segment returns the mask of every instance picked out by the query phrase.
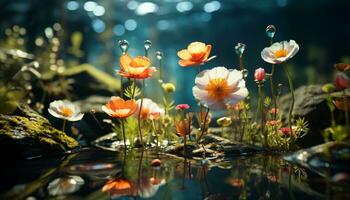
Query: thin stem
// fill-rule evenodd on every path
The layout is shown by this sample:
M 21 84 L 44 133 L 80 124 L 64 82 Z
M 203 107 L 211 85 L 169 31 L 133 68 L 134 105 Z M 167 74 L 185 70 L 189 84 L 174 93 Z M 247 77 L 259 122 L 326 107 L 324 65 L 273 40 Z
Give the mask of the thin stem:
M 132 85 L 133 83 L 133 88 L 131 100 L 132 99 L 136 98 L 135 97 L 136 84 L 136 80 L 134 77 L 133 81 Z
M 259 101 L 259 106 L 260 104 L 259 109 L 261 110 L 259 110 L 261 114 L 261 126 L 260 126 L 262 134 L 263 134 L 264 138 L 265 146 L 267 147 L 268 142 L 267 141 L 267 135 L 264 129 L 265 123 L 265 117 L 264 108 L 262 104 L 263 104 L 262 99 L 263 101 L 263 94 L 262 90 L 263 84 L 261 83 L 258 84 Z
M 162 77 L 162 61 L 163 60 L 159 59 L 159 79 L 162 80 L 163 80 Z
M 120 83 L 121 87 L 120 97 L 123 98 L 124 89 L 123 86 L 123 78 L 121 75 L 120 79 Z
M 141 129 L 141 113 L 143 104 L 144 92 L 144 88 L 145 82 L 143 78 L 142 80 L 142 84 L 141 97 L 141 101 L 139 110 L 140 110 L 138 114 L 138 128 L 139 136 L 141 144 L 142 148 L 143 146 L 143 141 Z
M 63 121 L 62 130 L 64 132 L 65 132 L 66 122 L 65 118 Z
M 239 66 L 241 71 L 245 70 L 244 69 L 243 62 L 243 55 L 240 55 L 239 58 Z
M 273 115 L 273 120 L 276 120 L 277 116 L 277 99 L 275 93 L 275 89 L 274 82 L 273 78 L 275 70 L 275 66 L 273 63 L 272 68 L 270 76 L 270 80 L 271 94 L 274 106 L 275 111 Z
M 293 81 L 289 72 L 288 71 L 287 67 L 283 66 L 283 68 L 287 76 L 289 84 L 291 95 L 292 100 L 291 104 L 289 108 L 288 119 L 288 125 L 292 133 L 292 137 L 294 141 L 294 139 L 292 127 L 292 114 L 294 106 L 295 98 L 294 94 L 294 90 Z
M 346 128 L 346 132 L 348 135 L 349 131 L 349 115 L 348 111 L 349 111 L 348 105 L 348 101 L 345 90 L 343 90 L 343 94 L 345 111 Z
M 123 134 L 124 148 L 127 149 L 126 140 L 125 131 L 124 120 L 126 119 L 121 119 L 122 133 Z
M 197 140 L 197 143 L 200 143 L 200 141 L 203 136 L 205 132 L 206 127 L 206 123 L 209 112 L 209 108 L 207 108 L 207 111 L 205 115 L 204 122 L 201 128 L 201 134 Z

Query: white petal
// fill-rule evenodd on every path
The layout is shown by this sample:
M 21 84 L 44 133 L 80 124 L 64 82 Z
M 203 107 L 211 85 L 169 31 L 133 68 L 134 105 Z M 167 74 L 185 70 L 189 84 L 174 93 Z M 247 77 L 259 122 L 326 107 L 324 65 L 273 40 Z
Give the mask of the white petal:
M 69 118 L 67 119 L 70 121 L 78 121 L 82 119 L 84 115 L 83 113 L 80 113 L 76 115 Z
M 229 74 L 229 72 L 227 68 L 220 66 L 218 67 L 216 67 L 212 69 L 207 72 L 210 80 L 215 79 L 227 79 L 227 78 Z
M 50 114 L 57 118 L 63 119 L 65 117 L 63 116 L 58 112 L 55 110 L 51 108 L 49 108 L 48 111 Z
M 196 77 L 195 80 L 195 84 L 202 89 L 204 89 L 208 83 L 209 83 L 210 79 L 208 75 L 208 71 L 210 70 L 205 70 L 201 71 Z
M 243 75 L 242 72 L 235 69 L 234 70 L 230 70 L 229 73 L 227 80 L 228 85 L 231 86 L 238 85 L 238 81 L 239 82 L 243 79 Z

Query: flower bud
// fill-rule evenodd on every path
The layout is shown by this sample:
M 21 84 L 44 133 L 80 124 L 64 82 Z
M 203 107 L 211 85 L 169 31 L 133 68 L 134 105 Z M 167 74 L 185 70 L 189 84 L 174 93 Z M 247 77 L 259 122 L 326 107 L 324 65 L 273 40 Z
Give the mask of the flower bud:
M 170 83 L 163 83 L 162 85 L 162 89 L 163 88 L 165 92 L 170 93 L 175 92 L 176 88 L 174 84 Z
M 255 81 L 258 82 L 264 81 L 265 77 L 266 74 L 264 69 L 263 68 L 259 68 L 255 70 L 255 75 L 254 73 Z
M 349 83 L 349 79 L 346 74 L 342 73 L 338 73 L 336 76 L 335 83 L 336 87 L 339 89 L 343 90 L 347 88 Z

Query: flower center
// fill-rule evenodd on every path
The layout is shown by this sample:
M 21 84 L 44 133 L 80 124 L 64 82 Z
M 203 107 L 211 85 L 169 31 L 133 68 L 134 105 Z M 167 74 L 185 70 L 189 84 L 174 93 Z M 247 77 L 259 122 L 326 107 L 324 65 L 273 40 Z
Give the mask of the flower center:
M 141 110 L 141 114 L 140 115 L 141 119 L 147 119 L 150 112 L 151 111 L 147 108 L 142 108 Z
M 275 51 L 274 54 L 276 58 L 279 58 L 287 56 L 287 51 L 285 49 L 282 49 Z
M 210 98 L 221 101 L 222 100 L 229 96 L 233 89 L 228 85 L 227 80 L 220 78 L 216 79 L 212 79 L 206 87 L 206 89 Z
M 73 115 L 73 111 L 69 108 L 65 107 L 61 107 L 60 110 L 61 115 L 65 117 L 71 117 Z

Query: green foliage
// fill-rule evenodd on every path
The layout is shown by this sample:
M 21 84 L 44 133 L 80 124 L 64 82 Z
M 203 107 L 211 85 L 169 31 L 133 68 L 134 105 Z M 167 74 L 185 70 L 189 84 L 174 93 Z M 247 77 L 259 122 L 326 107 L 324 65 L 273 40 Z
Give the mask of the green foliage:
M 271 104 L 271 98 L 267 96 L 266 96 L 264 100 L 264 105 L 265 107 L 269 107 Z
M 175 102 L 172 100 L 169 101 L 166 97 L 163 97 L 163 105 L 165 110 L 168 111 L 169 111 L 175 108 Z
M 130 143 L 133 144 L 134 140 L 138 135 L 138 122 L 136 117 L 133 116 L 126 118 L 124 123 L 125 131 L 126 138 L 129 139 Z M 118 124 L 114 124 L 113 127 L 114 132 L 117 133 L 117 137 L 121 140 L 122 140 L 123 136 L 121 123 L 120 120 Z M 143 129 L 143 132 L 146 133 L 145 129 Z M 123 120 L 125 119 L 120 119 Z
M 346 127 L 342 125 L 334 125 L 334 126 L 327 128 L 323 131 L 323 135 L 324 139 L 326 142 L 335 140 L 336 141 L 342 141 L 347 138 L 348 135 L 346 131 Z
M 23 98 L 24 94 L 22 90 L 12 90 L 4 85 L 0 84 L 1 85 L 0 88 L 0 114 L 10 114 L 15 111 L 20 100 Z
M 141 92 L 140 88 L 136 85 L 136 81 L 132 81 L 132 84 L 127 87 L 124 91 L 124 95 L 129 98 L 131 99 L 135 99 L 137 97 L 141 94 Z

